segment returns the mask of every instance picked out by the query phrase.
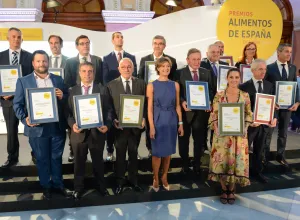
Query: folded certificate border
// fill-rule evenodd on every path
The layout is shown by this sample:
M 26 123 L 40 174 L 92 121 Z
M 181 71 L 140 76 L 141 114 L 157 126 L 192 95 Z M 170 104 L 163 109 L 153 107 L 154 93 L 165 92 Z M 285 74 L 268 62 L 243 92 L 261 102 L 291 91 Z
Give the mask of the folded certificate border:
M 52 75 L 57 75 L 62 77 L 64 80 L 64 69 L 62 68 L 49 68 L 48 72 L 54 74 Z
M 14 72 L 11 74 L 18 74 L 18 78 L 20 78 L 22 76 L 22 72 L 21 65 L 0 65 L 0 75 L 2 70 L 11 70 Z M 16 93 L 14 92 L 3 92 L 2 87 L 2 81 L 0 77 L 0 96 L 6 96 L 13 95 Z M 15 73 L 14 69 L 17 69 L 17 73 Z
M 149 83 L 149 80 L 151 78 L 151 74 L 149 77 L 149 71 L 150 73 L 149 66 L 151 65 L 155 65 L 155 61 L 145 61 L 145 74 L 144 79 L 147 84 Z M 156 72 L 156 74 L 157 74 L 155 78 L 157 79 L 159 76 Z M 155 81 L 153 80 L 151 81 L 150 82 Z
M 137 127 L 137 128 L 142 126 L 143 119 L 144 103 L 145 97 L 142 95 L 136 95 L 120 94 L 120 106 L 119 119 L 120 127 L 125 127 L 123 128 L 130 127 Z M 124 114 L 124 102 L 126 99 L 130 99 L 139 101 L 140 102 L 136 104 L 140 104 L 138 119 L 138 122 L 136 123 L 127 123 L 122 121 Z M 135 101 L 134 104 L 135 106 Z
M 252 78 L 253 74 L 251 71 L 251 67 L 250 65 L 242 64 L 240 66 L 241 75 L 241 79 L 242 83 L 244 83 Z M 251 73 L 252 74 L 247 75 L 249 74 L 245 74 L 245 73 L 249 68 Z
M 234 66 L 220 65 L 219 64 L 219 69 L 217 77 L 217 91 L 223 91 L 227 86 L 227 78 L 226 80 L 228 70 L 232 68 L 236 68 Z M 221 85 L 222 82 L 225 85 Z M 225 84 L 225 80 L 226 82 L 226 87 Z M 225 73 L 226 70 L 226 75 Z M 222 76 L 221 74 L 222 72 Z
M 231 66 L 234 66 L 233 57 L 231 56 L 220 56 L 220 60 L 227 63 Z
M 276 84 L 276 102 L 279 106 L 279 109 L 287 109 L 291 107 L 295 102 L 296 95 L 297 83 L 298 82 L 288 81 L 277 81 Z M 292 90 L 291 101 L 291 105 L 281 105 L 279 104 L 278 95 L 278 90 L 280 85 L 291 86 L 290 90 Z
M 269 95 L 260 93 L 256 93 L 255 105 L 253 115 L 253 122 L 261 124 L 265 124 L 268 125 L 273 120 L 274 114 L 275 100 L 275 96 L 273 95 Z M 266 104 L 271 105 L 270 109 L 272 110 L 269 113 L 269 119 L 271 120 L 260 120 L 256 118 L 258 118 L 258 114 L 259 110 L 258 111 L 259 106 L 258 103 L 260 98 L 262 98 L 266 99 Z
M 222 136 L 243 136 L 244 134 L 244 119 L 245 121 L 244 112 L 244 103 L 219 103 L 218 118 L 218 123 L 219 135 Z M 223 124 L 222 116 L 223 110 L 223 108 L 225 108 L 228 107 L 233 108 L 233 110 L 232 114 L 236 113 L 237 115 L 238 113 L 240 118 L 239 131 L 235 132 L 230 131 L 226 131 L 222 130 Z M 234 123 L 233 121 L 230 123 Z
M 103 121 L 102 108 L 100 94 L 98 93 L 94 93 L 96 94 L 84 95 L 77 95 L 73 97 L 73 101 L 75 116 L 76 123 L 79 129 L 87 129 L 100 127 L 104 125 Z M 97 123 L 82 125 L 82 123 L 80 119 L 81 117 L 80 118 L 79 100 L 83 100 L 84 99 L 96 99 L 96 103 L 92 103 L 93 105 L 96 104 L 97 106 L 98 114 L 98 118 L 99 122 Z
M 207 82 L 195 81 L 186 81 L 186 90 L 187 106 L 189 109 L 202 110 L 210 110 L 210 102 L 209 95 L 208 84 Z M 189 86 L 191 85 L 194 85 L 199 86 L 199 90 L 200 89 L 204 87 L 205 94 L 206 104 L 205 106 L 196 106 L 191 103 L 190 94 Z
M 58 111 L 56 94 L 55 92 L 55 88 L 53 87 L 48 87 L 46 88 L 27 88 L 26 91 L 26 101 L 28 114 L 29 118 L 29 122 L 32 124 L 38 124 L 47 123 L 58 122 L 59 120 Z M 53 117 L 45 119 L 41 119 L 35 120 L 33 117 L 34 113 L 33 115 L 34 110 L 33 109 L 34 107 L 32 101 L 32 94 L 35 93 L 44 93 L 44 97 L 47 99 L 50 98 L 48 94 L 47 96 L 45 93 L 51 93 L 52 102 L 53 110 Z

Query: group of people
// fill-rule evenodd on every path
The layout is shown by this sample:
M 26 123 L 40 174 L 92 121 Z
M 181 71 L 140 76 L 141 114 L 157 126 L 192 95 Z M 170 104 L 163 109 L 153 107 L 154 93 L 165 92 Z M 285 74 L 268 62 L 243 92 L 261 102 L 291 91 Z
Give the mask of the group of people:
M 20 30 L 13 27 L 8 32 L 9 49 L 0 53 L 0 65 L 21 65 L 23 77 L 17 80 L 15 95 L 0 97 L 7 128 L 7 141 L 8 159 L 1 168 L 8 168 L 16 164 L 19 156 L 18 127 L 19 119 L 25 126 L 24 134 L 29 137 L 29 143 L 37 165 L 40 183 L 44 190 L 43 195 L 44 199 L 50 199 L 53 192 L 58 192 L 67 197 L 72 196 L 79 200 L 84 194 L 85 161 L 89 150 L 91 156 L 93 169 L 99 193 L 104 196 L 109 195 L 105 186 L 103 166 L 103 153 L 106 142 L 109 161 L 113 159 L 113 151 L 116 150 L 115 175 L 117 179 L 116 194 L 122 194 L 125 185 L 130 185 L 134 191 L 142 193 L 143 189 L 138 182 L 138 149 L 142 132 L 146 133 L 146 145 L 152 158 L 153 178 L 153 190 L 157 192 L 161 183 L 165 190 L 170 190 L 167 177 L 171 157 L 176 151 L 176 143 L 178 138 L 179 152 L 182 162 L 182 173 L 191 172 L 189 157 L 189 141 L 192 134 L 194 149 L 193 172 L 200 175 L 201 157 L 207 146 L 209 126 L 211 130 L 211 153 L 208 179 L 221 183 L 222 191 L 220 199 L 222 203 L 234 204 L 235 198 L 235 183 L 244 186 L 250 185 L 249 174 L 249 146 L 253 144 L 254 157 L 252 173 L 264 184 L 269 181 L 262 173 L 264 167 L 267 163 L 269 146 L 274 127 L 278 124 L 277 162 L 288 168 L 284 155 L 286 144 L 288 124 L 292 111 L 296 111 L 299 105 L 299 96 L 297 95 L 295 104 L 286 110 L 276 108 L 274 118 L 269 125 L 261 125 L 253 122 L 252 116 L 256 93 L 275 94 L 275 85 L 277 81 L 296 81 L 296 66 L 287 63 L 291 59 L 292 47 L 288 44 L 279 45 L 277 51 L 278 61 L 267 66 L 265 61 L 258 58 L 256 44 L 252 41 L 244 47 L 242 59 L 235 65 L 246 64 L 250 65 L 254 77 L 241 85 L 241 71 L 235 67 L 230 68 L 227 74 L 227 88 L 223 91 L 217 91 L 217 81 L 219 65 L 230 65 L 219 60 L 224 51 L 224 45 L 220 40 L 208 46 L 207 58 L 202 59 L 201 51 L 195 48 L 188 49 L 185 68 L 177 69 L 176 59 L 165 54 L 166 41 L 163 36 L 157 35 L 152 40 L 153 53 L 141 58 L 139 70 L 137 72 L 135 56 L 123 51 L 123 36 L 121 32 L 112 33 L 113 52 L 101 58 L 90 54 L 90 39 L 84 35 L 78 36 L 74 42 L 79 53 L 76 57 L 68 58 L 61 54 L 63 43 L 61 36 L 51 35 L 48 40 L 52 53 L 49 57 L 44 50 L 37 50 L 32 54 L 21 49 L 22 35 Z M 59 122 L 40 124 L 30 124 L 25 96 L 27 88 L 44 88 L 55 87 L 58 106 Z M 98 128 L 80 129 L 76 123 L 73 99 L 74 95 L 85 95 L 100 93 L 104 125 Z M 220 136 L 218 130 L 218 103 L 245 103 L 245 134 L 241 136 Z M 134 128 L 121 128 L 119 118 L 121 94 L 141 95 L 146 97 L 142 126 Z M 198 81 L 207 82 L 211 106 L 211 110 L 192 110 L 187 107 L 186 81 Z M 74 161 L 74 192 L 71 192 L 63 186 L 62 169 L 62 158 L 66 137 L 66 128 L 70 141 L 70 150 L 69 161 Z M 155 68 L 159 79 L 145 85 L 145 61 L 155 61 Z M 49 68 L 64 68 L 64 79 L 49 72 Z M 128 177 L 125 179 L 126 167 L 126 155 L 128 151 Z

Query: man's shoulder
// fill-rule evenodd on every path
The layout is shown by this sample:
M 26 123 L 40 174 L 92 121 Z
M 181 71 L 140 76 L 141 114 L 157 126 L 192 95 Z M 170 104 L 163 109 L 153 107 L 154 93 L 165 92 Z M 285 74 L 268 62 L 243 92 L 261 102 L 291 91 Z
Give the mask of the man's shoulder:
M 165 54 L 164 55 L 164 56 L 169 58 L 170 59 L 174 61 L 177 60 L 175 58 L 169 55 Z
M 8 54 L 9 50 L 8 49 L 0 52 L 0 56 L 7 54 Z
M 26 55 L 32 56 L 32 53 L 29 52 L 23 49 L 21 49 L 21 53 L 28 54 Z

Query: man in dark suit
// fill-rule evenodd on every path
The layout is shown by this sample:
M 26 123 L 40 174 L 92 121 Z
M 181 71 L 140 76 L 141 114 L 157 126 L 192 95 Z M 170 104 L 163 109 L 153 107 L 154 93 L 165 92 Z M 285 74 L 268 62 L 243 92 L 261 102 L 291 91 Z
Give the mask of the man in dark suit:
M 177 80 L 176 75 L 177 66 L 176 59 L 170 56 L 163 53 L 164 50 L 166 46 L 166 41 L 164 37 L 160 35 L 155 35 L 152 41 L 152 43 L 153 53 L 141 58 L 138 74 L 138 78 L 139 78 L 144 80 L 145 76 L 145 62 L 148 61 L 155 61 L 161 57 L 163 56 L 167 57 L 171 60 L 172 64 L 171 71 L 170 69 L 169 79 L 176 81 Z M 146 146 L 149 152 L 149 153 L 148 157 L 151 158 L 151 142 L 149 134 L 149 126 L 148 119 L 146 116 L 146 132 L 145 130 L 146 138 Z
M 78 67 L 80 63 L 85 62 L 89 62 L 93 63 L 95 77 L 94 81 L 96 84 L 101 83 L 103 84 L 102 63 L 102 62 L 101 58 L 90 54 L 90 41 L 88 37 L 84 35 L 79 35 L 81 36 L 77 37 L 75 41 L 76 47 L 79 53 L 76 57 L 70 58 L 67 60 L 65 68 L 65 77 L 64 81 L 68 88 L 72 87 L 79 83 L 80 83 Z
M 119 63 L 122 58 L 126 57 L 131 59 L 134 65 L 134 69 L 133 76 L 137 77 L 136 68 L 136 61 L 135 56 L 128 53 L 123 50 L 123 36 L 121 32 L 114 32 L 112 35 L 112 42 L 114 46 L 114 51 L 107 55 L 103 57 L 103 79 L 104 85 L 117 78 L 121 75 L 120 74 L 118 70 Z M 114 145 L 113 147 L 114 139 L 114 133 L 112 128 L 111 130 L 107 132 L 107 156 L 106 160 L 108 161 L 112 161 L 113 159 Z
M 51 56 L 50 54 L 49 67 L 50 68 L 65 68 L 66 62 L 68 58 L 62 54 L 61 55 L 61 50 L 63 47 L 63 40 L 60 36 L 56 35 L 50 35 L 48 39 L 48 41 L 52 54 Z
M 53 188 L 55 192 L 62 194 L 67 197 L 71 195 L 69 191 L 64 188 L 62 173 L 62 156 L 64 148 L 66 136 L 66 121 L 64 115 L 64 111 L 63 107 L 68 97 L 68 91 L 64 84 L 63 79 L 59 76 L 48 73 L 48 66 L 49 58 L 45 51 L 39 50 L 33 53 L 33 57 L 32 64 L 34 68 L 34 72 L 17 80 L 16 91 L 13 103 L 13 107 L 17 117 L 25 125 L 24 135 L 29 137 L 29 142 L 37 161 L 37 166 L 40 183 L 44 190 L 43 194 L 43 198 L 47 200 L 51 198 L 51 188 Z M 59 122 L 39 124 L 31 124 L 29 120 L 28 111 L 26 108 L 26 88 L 45 88 L 47 87 L 55 87 L 57 100 L 57 105 L 59 118 Z
M 263 162 L 262 164 L 263 156 L 264 144 L 267 132 L 269 131 L 269 127 L 275 127 L 277 122 L 276 116 L 270 123 L 269 125 L 265 125 L 254 123 L 250 124 L 248 128 L 248 147 L 253 143 L 253 160 L 252 165 L 253 163 L 252 169 L 253 173 L 259 181 L 263 183 L 267 183 L 268 179 L 262 174 L 263 168 Z M 256 94 L 260 93 L 272 95 L 273 93 L 273 85 L 269 82 L 264 79 L 266 72 L 267 67 L 265 61 L 261 59 L 255 59 L 251 65 L 251 69 L 253 74 L 253 78 L 242 84 L 239 87 L 241 90 L 246 92 L 249 94 L 251 103 L 251 111 L 254 112 L 255 103 L 256 99 Z
M 179 144 L 179 153 L 182 159 L 183 164 L 182 169 L 183 174 L 189 172 L 189 143 L 191 132 L 193 137 L 194 143 L 194 172 L 200 175 L 200 161 L 201 157 L 206 141 L 204 134 L 207 130 L 208 123 L 209 113 L 208 111 L 200 110 L 191 110 L 187 108 L 186 95 L 186 81 L 200 81 L 208 83 L 210 100 L 212 101 L 213 97 L 212 92 L 212 82 L 211 75 L 209 71 L 205 69 L 200 67 L 201 57 L 201 51 L 195 48 L 193 48 L 188 51 L 186 60 L 188 65 L 183 68 L 178 70 L 178 81 L 180 85 L 181 107 L 182 105 L 184 136 L 178 136 Z
M 32 59 L 32 54 L 20 48 L 23 40 L 21 31 L 19 29 L 12 27 L 8 31 L 7 39 L 9 43 L 9 49 L 4 51 L 0 52 L 0 65 L 21 65 L 22 73 L 23 77 L 29 74 L 33 71 L 32 63 L 31 65 Z M 19 121 L 17 118 L 13 109 L 13 102 L 14 96 L 1 96 L 1 104 L 3 111 L 4 116 L 7 130 L 7 146 L 8 158 L 6 162 L 2 166 L 2 168 L 8 168 L 18 163 L 19 157 L 19 150 L 18 129 Z
M 267 71 L 265 79 L 273 84 L 273 90 L 275 94 L 275 87 L 277 81 L 292 81 L 297 82 L 296 66 L 288 63 L 290 60 L 292 52 L 292 46 L 289 44 L 280 44 L 277 49 L 277 61 L 267 66 Z M 295 104 L 288 109 L 280 109 L 278 112 L 278 128 L 277 149 L 277 153 L 276 160 L 283 166 L 288 168 L 289 166 L 284 156 L 286 146 L 287 134 L 288 127 L 290 120 L 292 111 L 296 111 L 299 105 L 299 99 L 298 88 L 297 91 L 296 100 Z M 274 129 L 270 129 L 267 136 L 266 141 L 265 151 L 269 152 L 272 135 Z
M 210 70 L 212 79 L 212 85 L 213 97 L 214 97 L 217 91 L 217 77 L 219 69 L 219 65 L 229 65 L 228 63 L 221 61 L 220 60 L 220 50 L 219 45 L 214 44 L 210 44 L 207 51 L 207 58 L 204 58 L 201 62 L 200 67 Z M 211 147 L 212 146 L 213 130 L 211 130 L 210 143 Z M 207 143 L 205 146 L 205 149 L 207 149 Z
M 146 89 L 146 85 L 144 81 L 138 78 L 132 77 L 133 69 L 133 65 L 132 61 L 128 58 L 123 58 L 119 64 L 119 71 L 121 75 L 120 77 L 112 81 L 107 85 L 110 93 L 113 100 L 113 104 L 115 113 L 118 117 L 114 121 L 114 125 L 116 129 L 115 136 L 116 160 L 116 173 L 117 181 L 118 185 L 116 189 L 116 194 L 121 194 L 125 183 L 126 161 L 126 153 L 128 148 L 128 177 L 129 183 L 135 191 L 140 192 L 144 190 L 139 186 L 137 181 L 138 169 L 138 159 L 137 159 L 139 140 L 140 140 L 141 132 L 145 124 L 145 120 L 143 118 L 143 124 L 141 128 L 121 128 L 119 125 L 120 99 L 120 94 L 124 94 L 141 95 L 145 96 Z M 144 117 L 146 113 L 144 110 Z
M 105 196 L 109 195 L 108 191 L 106 190 L 104 176 L 103 152 L 106 138 L 106 133 L 111 127 L 115 116 L 112 105 L 112 100 L 107 88 L 99 84 L 94 84 L 93 64 L 88 62 L 79 64 L 79 72 L 81 83 L 71 88 L 68 104 L 69 108 L 68 124 L 72 128 L 71 141 L 74 154 L 74 195 L 74 199 L 79 199 L 82 197 L 84 190 L 84 177 L 86 159 L 89 149 L 92 160 L 94 176 L 96 177 L 97 189 L 101 195 Z M 75 116 L 73 98 L 76 95 L 87 95 L 95 93 L 100 93 L 104 125 L 98 128 L 84 129 L 79 129 L 76 123 Z

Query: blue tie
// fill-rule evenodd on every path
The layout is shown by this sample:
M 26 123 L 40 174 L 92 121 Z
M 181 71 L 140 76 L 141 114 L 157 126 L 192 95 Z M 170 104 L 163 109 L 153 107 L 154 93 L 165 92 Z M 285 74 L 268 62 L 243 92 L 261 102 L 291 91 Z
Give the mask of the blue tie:
M 287 72 L 285 68 L 285 65 L 287 64 L 281 64 L 283 68 L 282 69 L 282 79 L 283 81 L 287 81 Z
M 218 73 L 215 63 L 212 63 L 212 67 L 214 72 L 214 74 L 216 77 Z

